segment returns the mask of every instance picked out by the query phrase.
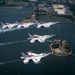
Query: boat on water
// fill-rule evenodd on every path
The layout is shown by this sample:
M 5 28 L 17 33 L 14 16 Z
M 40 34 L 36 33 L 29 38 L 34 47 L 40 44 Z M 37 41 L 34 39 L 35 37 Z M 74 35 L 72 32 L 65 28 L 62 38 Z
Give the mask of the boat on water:
M 56 39 L 50 44 L 50 48 L 53 55 L 60 56 L 67 56 L 72 54 L 72 50 L 67 41 L 65 40 L 60 40 L 62 39 L 58 40 Z

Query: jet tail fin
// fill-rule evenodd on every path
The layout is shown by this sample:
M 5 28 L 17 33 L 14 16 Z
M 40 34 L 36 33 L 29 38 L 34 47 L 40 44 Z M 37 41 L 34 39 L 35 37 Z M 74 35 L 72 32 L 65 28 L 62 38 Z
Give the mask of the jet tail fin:
M 21 52 L 21 53 L 24 58 L 28 57 L 28 55 L 23 52 Z
M 1 22 L 2 27 L 3 26 L 6 25 L 8 25 L 3 22 Z
M 35 21 L 35 22 L 38 26 L 40 23 L 36 20 Z
M 34 36 L 33 35 L 29 33 L 30 34 L 28 34 L 30 38 L 34 38 Z
M 21 24 L 17 19 L 16 23 L 19 25 Z

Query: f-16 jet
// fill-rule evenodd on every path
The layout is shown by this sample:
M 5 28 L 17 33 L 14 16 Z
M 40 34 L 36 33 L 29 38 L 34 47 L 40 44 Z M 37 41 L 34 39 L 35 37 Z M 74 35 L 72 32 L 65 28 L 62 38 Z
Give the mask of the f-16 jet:
M 42 53 L 38 54 L 31 52 L 24 52 L 26 53 L 23 52 L 21 53 L 22 55 L 21 59 L 23 59 L 23 63 L 26 64 L 31 60 L 36 64 L 40 63 L 41 58 L 45 57 L 51 54 L 51 52 L 47 53 Z
M 54 36 L 57 36 L 53 34 L 51 35 L 45 35 L 41 36 L 36 34 L 29 34 L 31 33 L 28 34 L 30 38 L 27 39 L 30 40 L 31 43 L 33 43 L 37 41 L 41 42 L 41 43 L 45 42 L 45 40 Z
M 16 21 L 17 25 L 18 24 L 17 28 L 28 28 L 30 26 L 34 25 L 36 23 L 30 22 L 28 22 L 28 23 Z
M 6 29 L 16 27 L 17 25 L 17 23 L 11 23 L 13 24 L 1 22 L 2 28 L 2 29 Z
M 35 19 L 35 23 L 37 27 L 37 28 L 41 28 L 45 27 L 43 28 L 48 28 L 52 25 L 59 23 L 60 22 L 49 22 L 45 23 L 43 22 L 39 22 L 36 20 Z

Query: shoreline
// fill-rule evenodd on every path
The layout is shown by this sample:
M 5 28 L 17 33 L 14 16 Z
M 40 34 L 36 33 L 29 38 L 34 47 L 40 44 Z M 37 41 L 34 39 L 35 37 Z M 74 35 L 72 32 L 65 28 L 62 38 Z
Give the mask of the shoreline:
M 4 7 L 0 6 L 0 8 L 10 8 L 21 9 L 23 7 L 21 6 L 13 6 L 15 7 L 3 6 Z
M 69 17 L 68 15 L 66 19 L 65 15 L 64 17 L 57 15 L 59 16 L 49 15 L 40 15 L 36 16 L 37 19 L 41 18 L 41 19 L 47 18 L 51 20 L 58 21 L 62 23 L 75 23 L 75 19 L 71 17 L 72 18 L 67 18 Z M 44 18 L 42 18 L 42 17 L 43 17 Z

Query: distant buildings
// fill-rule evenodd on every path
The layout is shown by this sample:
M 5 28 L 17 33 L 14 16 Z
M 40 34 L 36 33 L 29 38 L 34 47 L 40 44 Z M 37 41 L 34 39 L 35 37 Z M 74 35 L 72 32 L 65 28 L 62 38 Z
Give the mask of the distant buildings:
M 75 0 L 47 0 L 45 1 L 50 1 L 52 3 L 66 3 L 75 4 Z M 39 0 L 42 1 L 44 0 Z
M 39 0 L 28 0 L 32 2 L 37 2 Z
M 75 4 L 75 0 L 69 0 L 67 1 L 71 4 Z
M 41 3 L 37 5 L 38 10 L 41 11 L 46 12 L 50 12 L 52 10 L 52 6 L 46 3 L 48 2 L 44 1 L 42 2 Z
M 53 3 L 49 4 L 49 3 L 45 1 L 41 1 L 41 3 L 37 4 L 36 8 L 37 12 L 37 14 L 44 14 L 57 15 L 61 15 L 68 16 L 72 16 L 73 14 L 68 6 L 64 4 L 59 3 Z M 59 2 L 62 1 L 60 0 L 52 0 L 50 1 L 54 1 L 57 2 L 55 1 Z M 68 0 L 65 1 L 65 0 L 61 0 L 64 2 L 64 3 Z
M 73 15 L 71 11 L 70 12 L 69 7 L 67 7 L 61 4 L 53 4 L 52 6 L 54 11 L 53 12 L 54 15 L 69 15 L 69 16 Z
M 40 2 L 44 1 L 54 3 L 58 3 L 65 4 L 63 3 L 67 4 L 65 3 L 75 4 L 75 0 L 0 0 L 0 2 L 3 2 L 4 1 L 8 3 L 19 2 L 24 2 L 28 1 L 35 2 Z
M 51 1 L 53 3 L 66 3 L 68 1 L 66 0 L 48 0 Z
M 46 6 L 46 4 L 39 4 L 38 6 L 38 10 L 41 11 L 47 11 L 45 12 L 49 11 L 49 7 Z
M 64 6 L 62 5 L 53 4 L 53 8 L 55 12 L 55 14 L 61 15 L 65 15 L 66 14 L 66 10 Z

